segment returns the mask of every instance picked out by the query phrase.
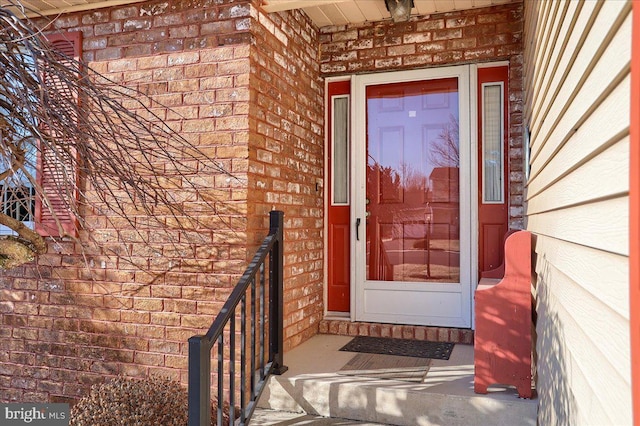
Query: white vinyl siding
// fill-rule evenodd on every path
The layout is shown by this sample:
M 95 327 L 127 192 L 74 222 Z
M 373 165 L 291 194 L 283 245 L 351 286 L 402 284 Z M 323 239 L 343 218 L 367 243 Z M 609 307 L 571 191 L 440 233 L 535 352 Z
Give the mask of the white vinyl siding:
M 630 372 L 628 255 L 629 249 L 629 152 L 631 25 L 631 3 L 626 1 L 578 2 L 541 1 L 525 3 L 525 122 L 530 129 L 530 177 L 526 188 L 527 228 L 536 235 L 537 345 L 539 424 L 632 424 Z

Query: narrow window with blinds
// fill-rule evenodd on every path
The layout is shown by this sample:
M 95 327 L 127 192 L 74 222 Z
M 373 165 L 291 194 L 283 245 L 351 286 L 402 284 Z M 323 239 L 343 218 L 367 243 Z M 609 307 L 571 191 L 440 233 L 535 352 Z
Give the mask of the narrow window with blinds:
M 503 88 L 503 82 L 496 83 L 487 83 L 482 85 L 482 134 L 482 156 L 483 174 L 482 172 L 483 203 L 490 204 L 499 204 L 504 202 L 504 147 L 503 143 L 504 137 L 503 133 L 504 125 L 503 119 L 504 115 Z
M 332 150 L 333 157 L 332 168 L 332 191 L 333 197 L 332 201 L 333 205 L 344 205 L 349 204 L 349 100 L 349 96 L 334 96 L 332 99 L 332 139 L 333 143 Z

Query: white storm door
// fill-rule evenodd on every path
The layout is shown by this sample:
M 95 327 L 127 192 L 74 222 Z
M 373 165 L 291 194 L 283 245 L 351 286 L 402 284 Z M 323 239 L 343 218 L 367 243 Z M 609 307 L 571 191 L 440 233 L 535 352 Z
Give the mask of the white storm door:
M 471 207 L 473 184 L 471 153 L 469 66 L 354 76 L 352 84 L 354 97 L 353 168 L 352 249 L 352 314 L 354 320 L 406 324 L 457 327 L 471 327 L 471 272 L 473 259 L 471 247 Z

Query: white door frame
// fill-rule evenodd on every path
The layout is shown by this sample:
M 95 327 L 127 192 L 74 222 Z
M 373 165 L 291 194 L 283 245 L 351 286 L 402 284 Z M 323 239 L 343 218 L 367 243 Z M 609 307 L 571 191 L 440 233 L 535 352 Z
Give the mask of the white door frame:
M 351 182 L 352 205 L 351 212 L 352 233 L 351 238 L 351 256 L 352 260 L 351 277 L 351 320 L 468 328 L 472 326 L 472 295 L 477 283 L 477 146 L 477 122 L 476 118 L 477 102 L 477 79 L 474 64 L 449 67 L 371 74 L 354 76 L 351 81 L 352 104 L 351 153 L 353 172 Z M 361 218 L 362 225 L 359 232 L 364 236 L 366 179 L 366 111 L 365 98 L 367 86 L 374 85 L 443 78 L 457 77 L 459 85 L 460 127 L 459 137 L 460 141 L 460 279 L 461 285 L 453 292 L 451 284 L 427 284 L 431 293 L 458 293 L 461 301 L 460 312 L 451 317 L 417 318 L 399 313 L 392 315 L 382 315 L 370 316 L 364 309 L 366 268 L 365 249 L 365 238 L 356 239 L 356 219 Z M 411 291 L 426 283 L 394 283 L 394 290 Z M 376 282 L 368 282 L 371 286 L 376 287 Z

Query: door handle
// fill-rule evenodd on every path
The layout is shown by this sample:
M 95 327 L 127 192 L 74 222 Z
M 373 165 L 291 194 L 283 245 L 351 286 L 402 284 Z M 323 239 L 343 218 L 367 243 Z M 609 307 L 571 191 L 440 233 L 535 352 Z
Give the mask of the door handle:
M 356 220 L 356 240 L 360 241 L 359 240 L 359 227 L 362 219 L 358 218 Z

